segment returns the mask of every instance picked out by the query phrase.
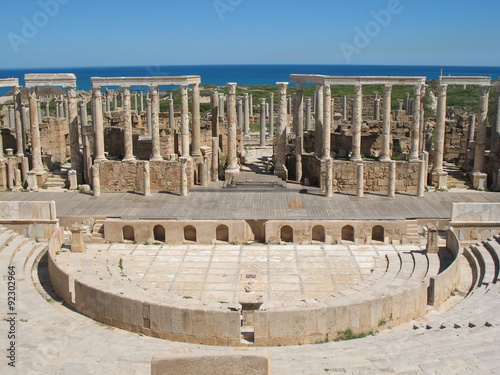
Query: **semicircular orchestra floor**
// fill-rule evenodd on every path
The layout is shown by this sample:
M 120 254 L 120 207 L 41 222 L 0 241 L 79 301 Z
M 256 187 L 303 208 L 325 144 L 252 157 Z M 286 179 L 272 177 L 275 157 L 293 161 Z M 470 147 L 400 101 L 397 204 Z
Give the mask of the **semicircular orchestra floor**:
M 113 244 L 89 244 L 87 250 L 94 255 L 94 262 L 106 262 L 109 267 L 116 267 L 116 259 L 120 259 L 120 275 L 125 276 L 133 274 L 151 285 L 187 298 L 199 299 L 208 302 L 238 302 L 238 296 L 245 292 L 245 286 L 250 283 L 253 291 L 262 295 L 264 301 L 291 301 L 311 298 L 320 299 L 328 297 L 331 293 L 351 288 L 368 277 L 375 267 L 375 257 L 400 251 L 423 250 L 423 246 L 411 245 L 327 245 L 323 244 L 311 245 L 267 245 L 263 244 L 241 245 L 196 245 L 134 244 L 117 243 Z

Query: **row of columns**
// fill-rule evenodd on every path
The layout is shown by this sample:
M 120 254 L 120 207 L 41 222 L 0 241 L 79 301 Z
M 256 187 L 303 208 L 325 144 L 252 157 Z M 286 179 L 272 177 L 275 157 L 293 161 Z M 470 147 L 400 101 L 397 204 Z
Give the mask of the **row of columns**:
M 189 119 L 188 96 L 188 85 L 180 85 L 181 109 L 180 119 L 181 141 L 181 157 L 197 156 L 201 156 L 200 147 L 200 101 L 199 84 L 192 84 L 192 149 L 190 153 L 190 138 Z M 92 90 L 92 112 L 94 128 L 95 146 L 95 162 L 106 160 L 104 152 L 104 134 L 103 111 L 101 87 L 94 87 Z M 152 153 L 150 159 L 152 161 L 162 160 L 160 144 L 159 117 L 159 93 L 158 86 L 150 86 L 150 105 L 148 105 L 147 116 L 150 120 L 150 133 L 152 140 Z M 135 160 L 133 148 L 131 104 L 131 98 L 130 87 L 124 86 L 122 89 L 122 103 L 124 115 L 124 156 L 123 161 L 128 161 Z M 173 99 L 169 97 L 169 118 L 170 126 L 172 129 L 174 122 L 174 116 Z

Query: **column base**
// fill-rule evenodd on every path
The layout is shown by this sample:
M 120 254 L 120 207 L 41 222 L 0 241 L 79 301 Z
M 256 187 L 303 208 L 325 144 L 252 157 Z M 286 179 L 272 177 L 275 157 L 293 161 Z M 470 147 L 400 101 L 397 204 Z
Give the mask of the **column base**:
M 355 162 L 361 162 L 364 160 L 360 157 L 352 157 L 351 156 L 350 161 Z
M 234 168 L 234 167 L 232 168 L 226 168 L 225 173 L 224 171 L 225 180 L 228 181 L 233 177 L 238 174 L 239 174 L 239 167 Z
M 99 157 L 94 159 L 94 163 L 98 163 L 100 162 L 107 161 L 108 159 L 104 157 Z
M 163 159 L 163 157 L 159 156 L 154 156 L 150 158 L 150 161 L 162 161 Z
M 487 180 L 487 175 L 488 174 L 477 171 L 476 172 L 472 172 L 471 176 L 472 178 L 472 184 L 474 189 L 482 191 L 486 190 Z
M 282 167 L 276 167 L 274 171 L 274 175 L 280 178 L 285 181 L 286 181 L 288 176 L 288 172 L 286 168 L 284 166 Z
M 131 157 L 126 157 L 121 160 L 123 161 L 135 161 L 136 159 L 136 157 L 134 156 L 129 156 Z
M 415 156 L 410 155 L 407 160 L 410 162 L 415 162 L 420 160 L 421 159 L 417 156 L 419 155 Z
M 392 159 L 389 157 L 382 157 L 378 159 L 380 160 L 378 161 L 383 162 L 390 162 Z
M 438 189 L 442 189 L 446 190 L 447 188 L 447 172 L 440 170 L 442 171 L 439 171 L 435 170 L 431 172 L 431 179 L 432 185 L 433 185 Z

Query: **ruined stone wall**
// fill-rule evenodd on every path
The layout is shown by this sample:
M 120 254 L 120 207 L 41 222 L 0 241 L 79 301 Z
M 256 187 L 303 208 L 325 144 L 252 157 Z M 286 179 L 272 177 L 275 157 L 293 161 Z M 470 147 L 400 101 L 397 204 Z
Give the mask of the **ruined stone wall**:
M 100 183 L 102 192 L 144 192 L 144 176 L 143 171 L 144 161 L 135 160 L 126 162 L 114 161 L 106 161 L 100 163 Z M 150 182 L 152 191 L 180 191 L 180 181 L 181 165 L 179 161 L 165 161 L 160 161 L 150 162 Z M 187 167 L 188 185 L 188 189 L 192 188 L 193 184 L 193 163 L 189 162 Z
M 65 118 L 45 117 L 44 116 L 43 121 L 40 125 L 40 137 L 42 152 L 44 154 L 52 154 L 52 161 L 64 163 L 70 156 L 69 141 L 69 127 L 68 122 Z

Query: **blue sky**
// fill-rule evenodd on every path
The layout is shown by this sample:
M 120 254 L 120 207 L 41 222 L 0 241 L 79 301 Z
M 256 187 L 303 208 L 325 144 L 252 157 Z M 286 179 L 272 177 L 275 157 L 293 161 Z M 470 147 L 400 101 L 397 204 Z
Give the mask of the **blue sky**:
M 2 2 L 2 21 L 0 25 L 0 68 L 155 65 L 254 64 L 376 64 L 405 65 L 471 65 L 500 66 L 500 43 L 498 19 L 500 12 L 500 0 L 358 0 L 354 1 L 340 0 L 158 0 L 15 0 Z

